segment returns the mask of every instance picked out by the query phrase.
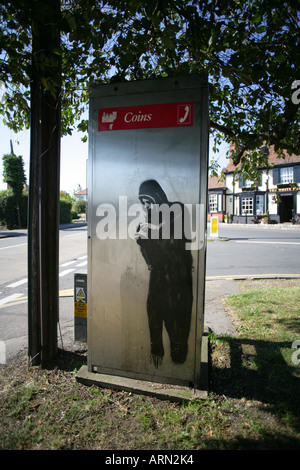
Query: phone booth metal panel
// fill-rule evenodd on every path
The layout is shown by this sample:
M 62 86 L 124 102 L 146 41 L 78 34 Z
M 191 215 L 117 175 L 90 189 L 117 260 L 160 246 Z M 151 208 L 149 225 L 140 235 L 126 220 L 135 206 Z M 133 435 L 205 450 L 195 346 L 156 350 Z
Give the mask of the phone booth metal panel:
M 90 90 L 88 182 L 88 371 L 154 382 L 196 387 L 200 384 L 201 342 L 203 331 L 204 297 L 205 283 L 207 175 L 208 151 L 208 89 L 206 77 L 190 76 L 104 85 Z

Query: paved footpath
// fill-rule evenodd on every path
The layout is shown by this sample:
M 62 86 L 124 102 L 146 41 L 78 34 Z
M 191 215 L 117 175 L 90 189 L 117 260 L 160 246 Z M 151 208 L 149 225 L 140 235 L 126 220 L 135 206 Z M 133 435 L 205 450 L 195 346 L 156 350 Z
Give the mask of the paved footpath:
M 214 280 L 206 280 L 205 304 L 204 319 L 204 324 L 213 331 L 216 335 L 227 335 L 234 336 L 236 332 L 234 328 L 230 317 L 222 305 L 222 297 L 233 294 L 237 294 L 241 292 L 239 286 L 231 279 L 218 279 Z
M 260 275 L 238 276 L 231 276 L 226 279 L 218 278 L 210 279 L 208 276 L 206 280 L 205 304 L 204 321 L 205 325 L 218 335 L 229 335 L 234 336 L 236 333 L 231 318 L 225 310 L 222 304 L 222 297 L 228 295 L 241 293 L 241 291 L 234 279 L 251 278 L 264 278 L 269 276 Z M 298 232 L 300 237 L 300 224 L 293 225 L 289 223 L 284 224 L 276 224 L 272 225 L 258 224 L 231 224 L 227 227 L 230 228 L 256 230 L 259 232 L 260 230 L 269 231 L 271 236 L 273 230 L 278 230 Z M 208 239 L 215 241 L 219 238 L 218 237 L 210 238 L 210 223 L 208 223 L 208 230 L 207 228 Z M 283 274 L 279 277 L 286 278 L 293 277 L 293 275 L 288 276 Z M 219 227 L 227 228 L 220 223 Z M 225 240 L 221 236 L 220 241 Z M 299 275 L 295 275 L 295 277 L 299 277 Z M 223 233 L 226 233 L 225 229 Z

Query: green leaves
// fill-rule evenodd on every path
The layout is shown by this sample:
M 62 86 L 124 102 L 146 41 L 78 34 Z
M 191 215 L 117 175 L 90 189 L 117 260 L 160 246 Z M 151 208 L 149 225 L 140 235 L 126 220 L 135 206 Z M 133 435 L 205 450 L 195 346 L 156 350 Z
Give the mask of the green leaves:
M 24 164 L 22 156 L 17 156 L 12 153 L 3 155 L 3 179 L 12 189 L 13 193 L 16 197 L 20 197 L 23 189 L 23 185 L 25 184 L 26 180 L 24 168 Z
M 88 105 L 88 89 L 92 86 L 110 81 L 154 78 L 163 76 L 194 73 L 207 73 L 210 81 L 210 110 L 211 130 L 215 137 L 236 141 L 240 149 L 236 157 L 236 163 L 240 162 L 244 150 L 253 151 L 264 144 L 270 145 L 300 154 L 299 122 L 300 116 L 299 107 L 291 102 L 292 91 L 291 84 L 300 77 L 300 58 L 299 54 L 300 22 L 299 9 L 290 2 L 270 2 L 266 0 L 254 0 L 250 2 L 239 2 L 232 0 L 209 1 L 169 0 L 162 2 L 150 0 L 110 0 L 106 1 L 80 0 L 62 0 L 60 18 L 52 18 L 61 29 L 61 47 L 51 51 L 62 59 L 62 134 L 70 134 L 75 129 L 86 132 L 86 125 L 80 123 Z M 31 78 L 31 29 L 39 20 L 43 5 L 41 1 L 18 0 L 0 7 L 1 24 L 0 29 L 0 78 L 8 88 L 8 94 L 5 104 L 0 110 L 9 126 L 17 130 L 29 125 L 28 89 Z M 40 76 L 45 90 L 50 91 L 56 86 L 56 79 L 44 74 L 40 69 Z

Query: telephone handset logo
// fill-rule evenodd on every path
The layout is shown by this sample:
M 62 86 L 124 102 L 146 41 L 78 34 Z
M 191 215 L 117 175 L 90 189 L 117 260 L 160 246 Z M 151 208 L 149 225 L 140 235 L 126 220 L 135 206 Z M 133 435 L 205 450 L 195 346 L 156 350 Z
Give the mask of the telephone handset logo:
M 178 123 L 181 124 L 190 124 L 191 120 L 191 106 L 189 105 L 179 105 L 178 110 Z

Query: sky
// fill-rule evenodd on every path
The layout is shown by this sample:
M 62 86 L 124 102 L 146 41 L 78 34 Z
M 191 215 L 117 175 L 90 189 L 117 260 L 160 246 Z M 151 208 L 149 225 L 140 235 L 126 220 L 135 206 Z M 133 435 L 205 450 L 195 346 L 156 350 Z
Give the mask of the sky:
M 81 140 L 83 133 L 75 133 L 71 136 L 66 136 L 61 139 L 61 157 L 60 180 L 60 189 L 65 191 L 72 195 L 77 189 L 79 184 L 84 190 L 86 187 L 86 161 L 88 157 L 88 142 L 83 143 Z M 0 118 L 0 190 L 6 189 L 6 183 L 3 182 L 3 163 L 2 158 L 4 154 L 10 153 L 10 140 L 12 140 L 14 153 L 17 155 L 22 155 L 27 182 L 29 182 L 30 156 L 30 130 L 24 131 L 17 134 L 4 125 Z
M 67 192 L 72 196 L 76 191 L 79 185 L 84 189 L 86 188 L 86 163 L 88 156 L 88 142 L 83 143 L 81 140 L 83 133 L 74 132 L 73 136 L 66 136 L 61 139 L 61 157 L 60 180 L 60 189 Z M 3 182 L 3 163 L 2 159 L 3 155 L 10 152 L 10 140 L 12 140 L 14 153 L 17 155 L 22 155 L 27 182 L 29 182 L 30 138 L 30 130 L 24 131 L 17 134 L 6 127 L 0 118 L 0 190 L 6 189 L 6 183 Z M 228 148 L 228 144 L 222 144 L 218 153 L 214 155 L 210 147 L 210 159 L 213 158 L 219 162 L 221 169 L 227 165 L 226 152 Z

